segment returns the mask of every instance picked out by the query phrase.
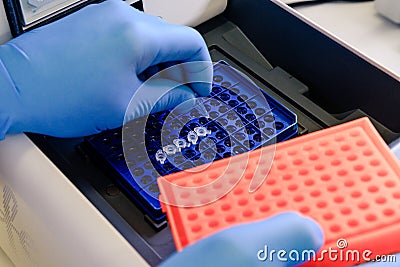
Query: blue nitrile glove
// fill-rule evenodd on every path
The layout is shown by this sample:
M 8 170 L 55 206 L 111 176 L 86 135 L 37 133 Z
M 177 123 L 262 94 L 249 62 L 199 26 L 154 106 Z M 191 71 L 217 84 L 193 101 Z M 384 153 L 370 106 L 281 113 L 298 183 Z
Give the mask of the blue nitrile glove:
M 157 66 L 168 66 L 175 62 L 211 61 L 202 36 L 192 28 L 169 24 L 158 17 L 147 15 L 118 0 L 110 0 L 99 4 L 89 6 L 69 16 L 51 24 L 31 31 L 0 46 L 0 140 L 7 133 L 32 132 L 41 133 L 61 137 L 68 137 L 88 135 L 110 128 L 115 128 L 122 125 L 125 111 L 132 96 L 143 81 L 137 77 L 142 77 L 144 72 Z M 175 82 L 167 79 L 147 88 L 149 98 L 144 97 L 142 105 L 133 111 L 132 117 L 137 117 L 150 112 L 155 96 L 168 92 L 157 105 L 153 111 L 167 109 L 194 97 L 195 93 L 201 96 L 209 95 L 210 84 L 196 84 L 169 89 L 174 86 Z M 192 68 L 184 79 L 204 70 Z M 204 72 L 211 83 L 212 72 Z
M 204 239 L 200 240 L 192 245 L 187 247 L 183 251 L 173 255 L 161 264 L 162 267 L 175 267 L 188 266 L 195 267 L 216 266 L 221 267 L 225 266 L 234 267 L 270 266 L 272 267 L 295 266 L 303 261 L 297 262 L 290 260 L 289 253 L 293 250 L 297 251 L 301 256 L 303 251 L 318 251 L 323 244 L 323 235 L 321 229 L 315 222 L 296 213 L 289 212 L 278 215 L 266 220 L 254 223 L 245 224 L 229 228 Z M 284 255 L 282 253 L 279 260 L 278 255 L 279 250 L 283 250 L 288 254 Z M 271 253 L 273 253 L 273 258 L 269 258 Z M 287 261 L 283 260 L 287 257 Z M 303 255 L 308 255 L 307 252 Z
M 398 254 L 395 254 L 380 256 L 378 260 L 374 262 L 363 263 L 363 264 L 355 266 L 353 267 L 398 267 L 400 262 L 400 253 L 396 253 Z

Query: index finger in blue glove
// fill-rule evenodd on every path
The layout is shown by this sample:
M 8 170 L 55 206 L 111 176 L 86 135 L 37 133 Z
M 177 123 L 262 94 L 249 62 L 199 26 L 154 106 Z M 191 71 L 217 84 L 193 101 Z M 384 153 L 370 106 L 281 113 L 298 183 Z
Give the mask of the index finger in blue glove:
M 314 252 L 318 251 L 323 243 L 323 235 L 321 230 L 317 223 L 308 218 L 304 217 L 299 214 L 290 212 L 281 214 L 259 222 L 244 224 L 227 229 L 199 241 L 190 246 L 186 247 L 183 251 L 175 254 L 160 265 L 165 267 L 172 266 L 235 266 L 271 266 L 275 267 L 294 266 L 305 261 L 300 258 L 293 261 L 287 255 L 292 251 L 297 251 L 301 256 L 303 251 Z M 279 250 L 286 251 L 286 260 L 278 259 L 277 254 Z M 270 251 L 275 250 L 274 258 L 270 258 Z
M 201 75 L 210 82 L 212 81 L 212 67 L 210 55 L 205 42 L 200 33 L 192 28 L 180 25 L 169 24 L 161 19 L 150 15 L 140 14 L 147 23 L 132 24 L 131 34 L 137 36 L 143 36 L 143 38 L 132 40 L 133 49 L 138 51 L 142 54 L 141 59 L 136 64 L 136 74 L 139 75 L 143 72 L 152 67 L 162 64 L 166 67 L 176 63 L 199 62 L 198 64 L 188 65 L 182 65 L 180 73 L 176 67 L 171 74 L 171 78 L 175 78 L 176 81 L 184 83 L 195 79 Z M 200 96 L 207 96 L 210 92 L 211 86 L 203 84 L 191 84 L 192 89 Z M 141 12 L 132 9 L 132 13 L 139 13 Z
M 153 113 L 173 108 L 182 103 L 192 100 L 195 96 L 193 91 L 187 86 L 168 79 L 155 79 L 153 78 L 142 84 L 133 96 L 126 111 L 124 121 L 127 122 L 150 113 Z

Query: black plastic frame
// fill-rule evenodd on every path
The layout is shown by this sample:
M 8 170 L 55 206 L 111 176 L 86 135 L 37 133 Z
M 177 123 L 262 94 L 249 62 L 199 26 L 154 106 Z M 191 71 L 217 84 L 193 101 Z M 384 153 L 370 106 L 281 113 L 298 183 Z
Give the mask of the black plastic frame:
M 305 96 L 341 121 L 345 121 L 345 117 L 354 118 L 363 114 L 368 114 L 387 129 L 380 128 L 387 143 L 400 135 L 400 120 L 398 116 L 400 112 L 400 82 L 396 79 L 376 67 L 340 44 L 271 1 L 259 0 L 246 1 L 242 0 L 229 0 L 227 11 L 223 14 L 241 29 L 268 60 L 274 65 L 282 68 L 304 83 L 309 87 L 309 91 Z

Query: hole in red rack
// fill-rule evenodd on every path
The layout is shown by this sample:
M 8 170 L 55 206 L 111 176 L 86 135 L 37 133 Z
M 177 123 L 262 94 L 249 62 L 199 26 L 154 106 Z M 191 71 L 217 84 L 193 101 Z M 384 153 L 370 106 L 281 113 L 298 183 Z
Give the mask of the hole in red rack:
M 238 202 L 238 203 L 240 206 L 244 206 L 248 204 L 248 203 L 247 199 L 240 199 Z
M 232 178 L 230 179 L 229 180 L 229 184 L 232 185 L 236 185 L 234 184 L 238 183 L 238 179 L 236 178 Z
M 286 169 L 287 166 L 284 164 L 280 164 L 277 166 L 278 170 L 282 170 Z
M 313 191 L 309 194 L 313 197 L 318 197 L 322 194 L 321 193 L 319 190 L 315 190 Z
M 204 214 L 208 216 L 212 216 L 215 212 L 214 209 L 206 209 L 204 213 Z
M 192 232 L 197 233 L 195 232 L 200 232 L 202 228 L 200 225 L 196 225 L 191 228 Z
M 213 228 L 218 226 L 219 224 L 219 222 L 215 220 L 213 220 L 209 222 L 209 227 Z
M 395 213 L 393 209 L 388 209 L 390 208 L 386 209 L 383 211 L 383 214 L 387 216 L 391 216 L 395 214 L 393 213 Z
M 325 174 L 321 176 L 321 180 L 326 181 L 327 181 L 331 180 L 331 176 L 327 174 Z
M 374 193 L 378 191 L 379 189 L 377 186 L 373 185 L 372 185 L 368 187 L 368 191 L 371 193 Z
M 357 156 L 353 154 L 351 156 L 350 154 L 347 158 L 347 160 L 351 161 L 355 161 L 357 158 Z
M 386 198 L 381 196 L 382 197 L 377 197 L 375 200 L 376 203 L 378 204 L 382 204 L 386 203 Z
M 329 185 L 327 188 L 328 191 L 331 192 L 335 192 L 337 190 L 337 186 L 335 185 Z
M 342 229 L 341 228 L 339 225 L 335 224 L 336 225 L 332 225 L 330 228 L 330 231 L 333 232 L 338 232 Z
M 199 187 L 201 188 L 197 188 L 196 191 L 197 194 L 203 194 L 207 192 L 205 191 L 207 191 L 205 187 Z
M 293 165 L 300 165 L 304 162 L 300 159 L 296 159 L 293 161 Z
M 395 187 L 396 183 L 393 181 L 390 180 L 385 182 L 385 186 L 389 188 Z
M 372 166 L 379 166 L 380 165 L 380 161 L 376 159 L 372 160 L 370 162 L 371 167 Z
M 197 219 L 198 217 L 198 215 L 193 213 L 188 215 L 188 220 L 193 221 Z
M 295 184 L 292 184 L 288 186 L 288 190 L 293 191 L 297 190 L 298 188 L 299 187 Z
M 316 169 L 314 170 L 321 171 L 325 169 L 324 165 L 320 164 L 316 165 L 314 168 Z
M 366 174 L 362 176 L 361 179 L 363 182 L 368 182 L 372 180 L 370 179 L 372 179 L 370 175 Z
M 359 223 L 358 220 L 354 219 L 352 219 L 348 221 L 348 224 L 350 227 L 354 227 L 358 226 Z
M 310 172 L 306 169 L 303 169 L 299 170 L 299 175 L 300 175 L 304 176 L 308 174 Z
M 360 132 L 355 130 L 353 131 L 351 131 L 350 134 L 351 137 L 358 137 L 360 134 Z
M 319 157 L 317 155 L 313 154 L 309 156 L 309 160 L 314 161 L 319 159 Z
M 369 208 L 369 204 L 366 202 L 360 202 L 362 203 L 358 204 L 358 207 L 363 210 L 365 210 Z
M 328 204 L 324 201 L 320 201 L 317 203 L 317 207 L 320 208 L 325 208 L 327 205 Z
M 231 175 L 235 173 L 235 170 L 233 168 L 229 168 L 226 172 L 226 174 Z
M 265 196 L 262 194 L 259 194 L 255 195 L 255 200 L 257 201 L 261 201 L 265 199 Z
M 367 216 L 366 214 L 366 220 L 370 222 L 372 222 L 376 220 L 377 219 L 376 215 L 372 214 L 368 214 Z
M 307 186 L 311 186 L 314 185 L 315 181 L 314 183 L 314 180 L 310 179 L 308 179 L 303 183 Z
M 360 171 L 364 170 L 364 166 L 362 165 L 355 165 L 354 168 L 355 171 Z
M 352 197 L 354 198 L 358 198 L 362 195 L 360 191 L 353 191 L 351 194 Z
M 369 156 L 373 155 L 373 151 L 368 149 L 364 151 L 363 152 L 364 157 L 365 156 Z
M 287 201 L 283 200 L 279 200 L 277 203 L 277 206 L 280 207 L 285 207 L 287 205 Z
M 354 185 L 354 181 L 350 180 L 346 180 L 344 184 L 346 187 L 352 187 Z
M 245 179 L 250 180 L 254 177 L 254 173 L 248 173 L 245 175 Z
M 209 173 L 207 174 L 208 178 L 209 178 L 213 180 L 217 179 L 219 176 L 217 173 Z
M 336 196 L 334 199 L 334 200 L 336 203 L 340 203 L 344 202 L 344 197 L 340 196 Z
M 197 179 L 196 177 L 193 181 L 193 183 L 198 184 L 202 183 L 203 181 L 203 179 L 199 177 Z
M 340 142 L 345 140 L 346 139 L 342 136 L 336 136 L 334 140 L 337 142 Z
M 332 161 L 331 164 L 333 166 L 337 166 L 341 164 L 341 161 L 337 159 L 336 159 Z
M 243 189 L 239 188 L 238 188 L 234 190 L 233 193 L 235 195 L 239 195 L 243 193 Z
M 185 181 L 179 181 L 175 184 L 181 187 L 186 187 L 187 186 L 187 182 Z
M 348 171 L 343 169 L 341 170 L 339 170 L 338 173 L 339 176 L 346 176 L 348 173 Z
M 189 192 L 182 192 L 180 196 L 181 196 L 182 199 L 186 199 L 189 198 L 190 194 Z
M 274 185 L 276 182 L 276 180 L 272 178 L 268 178 L 266 181 L 266 184 L 270 185 Z
M 296 202 L 300 202 L 304 200 L 304 197 L 302 195 L 298 195 L 294 197 L 294 201 Z
M 325 151 L 325 153 L 326 156 L 331 156 L 335 154 L 336 153 L 332 150 L 329 150 Z
M 301 207 L 300 210 L 301 213 L 308 213 L 310 210 L 310 208 L 305 206 L 306 207 Z
M 222 183 L 214 183 L 212 187 L 215 189 L 217 189 L 217 190 L 222 188 L 223 187 Z
M 400 192 L 395 192 L 394 194 L 393 192 L 393 197 L 396 199 L 400 199 Z
M 268 212 L 270 210 L 270 206 L 266 205 L 262 205 L 260 208 L 260 211 L 263 212 Z
M 279 189 L 276 189 L 272 190 L 271 194 L 274 196 L 279 196 L 281 194 L 281 190 Z
M 290 174 L 286 174 L 282 176 L 282 179 L 288 181 L 286 180 L 291 180 L 292 179 L 292 175 Z
M 246 217 L 251 217 L 253 215 L 253 211 L 249 210 L 245 210 L 243 213 L 243 216 Z
M 340 211 L 343 215 L 347 215 L 351 213 L 351 209 L 347 207 L 343 207 L 343 209 L 342 207 Z
M 305 151 L 310 151 L 314 148 L 312 146 L 306 145 L 308 146 L 304 146 L 303 149 Z
M 349 151 L 351 148 L 351 146 L 347 145 L 343 145 L 343 147 L 342 145 L 340 149 L 343 151 Z
M 319 144 L 319 146 L 326 146 L 330 143 L 327 141 L 321 141 Z
M 201 199 L 200 203 L 204 205 L 210 203 L 210 199 L 206 198 L 202 198 L 204 199 Z
M 382 177 L 386 176 L 387 174 L 388 176 L 388 172 L 385 170 L 380 170 L 379 172 L 378 170 L 378 175 Z
M 228 223 L 233 222 L 237 219 L 236 218 L 234 215 L 228 215 L 225 219 Z
M 221 209 L 224 211 L 230 210 L 231 209 L 231 205 L 226 203 L 224 203 L 223 205 L 222 203 Z
M 367 145 L 366 144 L 366 142 L 364 140 L 360 140 L 356 142 L 356 145 L 360 147 Z

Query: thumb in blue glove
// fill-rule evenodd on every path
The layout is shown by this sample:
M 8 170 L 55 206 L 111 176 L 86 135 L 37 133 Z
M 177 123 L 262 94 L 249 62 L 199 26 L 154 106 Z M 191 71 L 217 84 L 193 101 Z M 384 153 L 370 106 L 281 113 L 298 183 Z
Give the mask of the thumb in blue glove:
M 317 223 L 296 213 L 289 212 L 278 215 L 263 221 L 241 225 L 229 228 L 204 239 L 200 240 L 192 245 L 187 247 L 181 252 L 174 254 L 160 265 L 164 267 L 175 266 L 173 267 L 186 266 L 200 267 L 209 266 L 228 266 L 232 267 L 253 266 L 274 266 L 272 267 L 294 266 L 304 262 L 306 260 L 301 257 L 303 250 L 308 252 L 312 251 L 316 253 L 323 244 L 323 233 Z M 299 253 L 300 257 L 288 257 L 293 250 Z
M 88 6 L 73 14 L 46 26 L 31 31 L 0 46 L 0 140 L 7 133 L 32 132 L 41 133 L 61 137 L 70 137 L 87 135 L 122 125 L 126 109 L 131 98 L 144 81 L 140 79 L 147 72 L 154 71 L 155 67 L 202 60 L 204 64 L 192 66 L 188 69 L 182 68 L 165 79 L 166 87 L 156 83 L 151 91 L 152 97 L 144 95 L 141 100 L 145 109 L 133 110 L 132 118 L 144 115 L 148 113 L 170 108 L 197 95 L 206 96 L 211 91 L 210 83 L 173 86 L 175 82 L 181 84 L 191 79 L 191 75 L 204 75 L 203 79 L 211 82 L 212 76 L 210 57 L 201 35 L 192 28 L 169 24 L 157 17 L 151 16 L 134 9 L 124 2 L 117 0 L 110 0 L 99 4 Z M 158 103 L 152 103 L 156 98 L 154 94 L 164 95 Z

